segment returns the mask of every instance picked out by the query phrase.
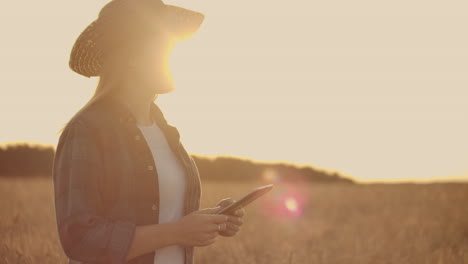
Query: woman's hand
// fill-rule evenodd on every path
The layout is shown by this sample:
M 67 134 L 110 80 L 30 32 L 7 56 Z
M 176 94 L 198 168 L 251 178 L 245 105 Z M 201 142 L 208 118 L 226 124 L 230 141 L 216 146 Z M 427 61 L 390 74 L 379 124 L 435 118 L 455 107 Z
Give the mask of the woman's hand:
M 240 228 L 243 223 L 243 216 L 245 215 L 245 211 L 243 208 L 235 211 L 234 215 L 228 215 L 228 217 L 227 228 L 223 231 L 219 232 L 220 235 L 227 237 L 231 237 L 237 234 L 237 233 L 240 229 Z M 225 198 L 227 199 L 223 199 L 216 205 L 223 208 L 235 202 L 235 200 L 231 198 Z
M 218 215 L 214 213 L 221 208 L 219 206 L 215 208 L 209 208 L 193 212 L 185 216 L 177 222 L 178 237 L 178 244 L 186 246 L 207 246 L 215 242 L 219 233 L 225 230 L 228 218 L 226 215 Z

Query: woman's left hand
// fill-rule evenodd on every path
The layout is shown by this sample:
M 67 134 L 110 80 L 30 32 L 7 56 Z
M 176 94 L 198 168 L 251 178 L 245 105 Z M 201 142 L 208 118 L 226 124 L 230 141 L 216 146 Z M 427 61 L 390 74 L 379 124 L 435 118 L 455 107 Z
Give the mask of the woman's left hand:
M 222 236 L 229 237 L 235 236 L 240 229 L 240 228 L 243 223 L 243 216 L 245 215 L 245 211 L 243 208 L 235 211 L 234 215 L 228 215 L 228 220 L 226 223 L 226 229 L 218 233 Z M 227 199 L 222 199 L 217 205 L 217 206 L 221 206 L 221 208 L 223 208 L 235 202 L 235 200 L 231 198 L 225 198 Z

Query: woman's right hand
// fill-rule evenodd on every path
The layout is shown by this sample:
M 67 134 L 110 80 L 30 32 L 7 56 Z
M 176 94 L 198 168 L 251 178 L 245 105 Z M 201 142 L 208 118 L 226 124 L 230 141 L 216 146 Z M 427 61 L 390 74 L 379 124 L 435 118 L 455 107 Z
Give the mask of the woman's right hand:
M 213 208 L 208 208 L 193 212 L 185 216 L 178 221 L 177 225 L 179 240 L 178 244 L 186 246 L 207 246 L 215 242 L 220 230 L 221 231 L 226 230 L 226 223 L 228 219 L 227 215 L 215 214 L 216 211 L 220 209 L 220 206 Z

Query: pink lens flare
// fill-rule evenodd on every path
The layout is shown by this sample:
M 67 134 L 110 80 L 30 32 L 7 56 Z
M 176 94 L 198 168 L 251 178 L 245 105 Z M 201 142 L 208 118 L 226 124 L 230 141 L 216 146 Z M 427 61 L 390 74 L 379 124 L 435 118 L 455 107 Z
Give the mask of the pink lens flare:
M 262 199 L 261 204 L 258 204 L 260 210 L 264 217 L 277 221 L 283 221 L 290 222 L 291 220 L 298 219 L 306 213 L 310 215 L 310 187 L 309 182 L 306 176 L 296 170 L 289 170 L 286 168 L 281 168 L 271 167 L 263 170 L 261 180 L 263 184 L 274 184 L 274 187 L 268 198 Z
M 287 197 L 286 199 L 285 197 L 284 204 L 285 208 L 287 209 L 290 214 L 295 215 L 300 214 L 301 209 L 302 209 L 300 205 L 297 200 L 293 197 Z
M 279 205 L 280 205 L 277 211 L 277 213 L 281 214 L 282 215 L 287 215 L 296 217 L 301 215 L 303 211 L 303 205 L 302 200 L 299 195 L 299 194 L 292 192 L 291 193 L 287 193 L 279 197 L 280 202 Z
M 307 203 L 307 195 L 299 191 L 295 185 L 291 185 L 279 184 L 276 189 L 276 193 L 272 193 L 272 197 L 269 199 L 263 199 L 263 213 L 265 217 L 278 216 L 278 220 L 284 218 L 288 219 L 300 217 L 304 212 L 305 206 Z

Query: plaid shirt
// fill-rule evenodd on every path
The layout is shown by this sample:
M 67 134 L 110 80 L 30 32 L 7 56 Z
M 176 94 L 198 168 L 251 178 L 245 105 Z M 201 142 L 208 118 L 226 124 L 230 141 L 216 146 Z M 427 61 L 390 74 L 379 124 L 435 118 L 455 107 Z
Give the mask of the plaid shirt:
M 151 252 L 134 258 L 127 262 L 125 260 L 134 236 L 136 226 L 141 225 L 157 224 L 159 217 L 159 191 L 157 170 L 150 150 L 130 111 L 122 104 L 114 99 L 107 98 L 75 116 L 67 125 L 60 136 L 53 164 L 53 177 L 57 226 L 61 245 L 71 264 L 111 263 L 152 264 L 155 252 Z M 151 116 L 162 129 L 172 149 L 185 169 L 187 185 L 184 206 L 184 215 L 200 209 L 201 187 L 198 169 L 193 159 L 186 151 L 181 142 L 178 130 L 167 123 L 159 107 L 153 102 L 151 106 Z M 185 264 L 194 264 L 193 247 L 185 247 Z

